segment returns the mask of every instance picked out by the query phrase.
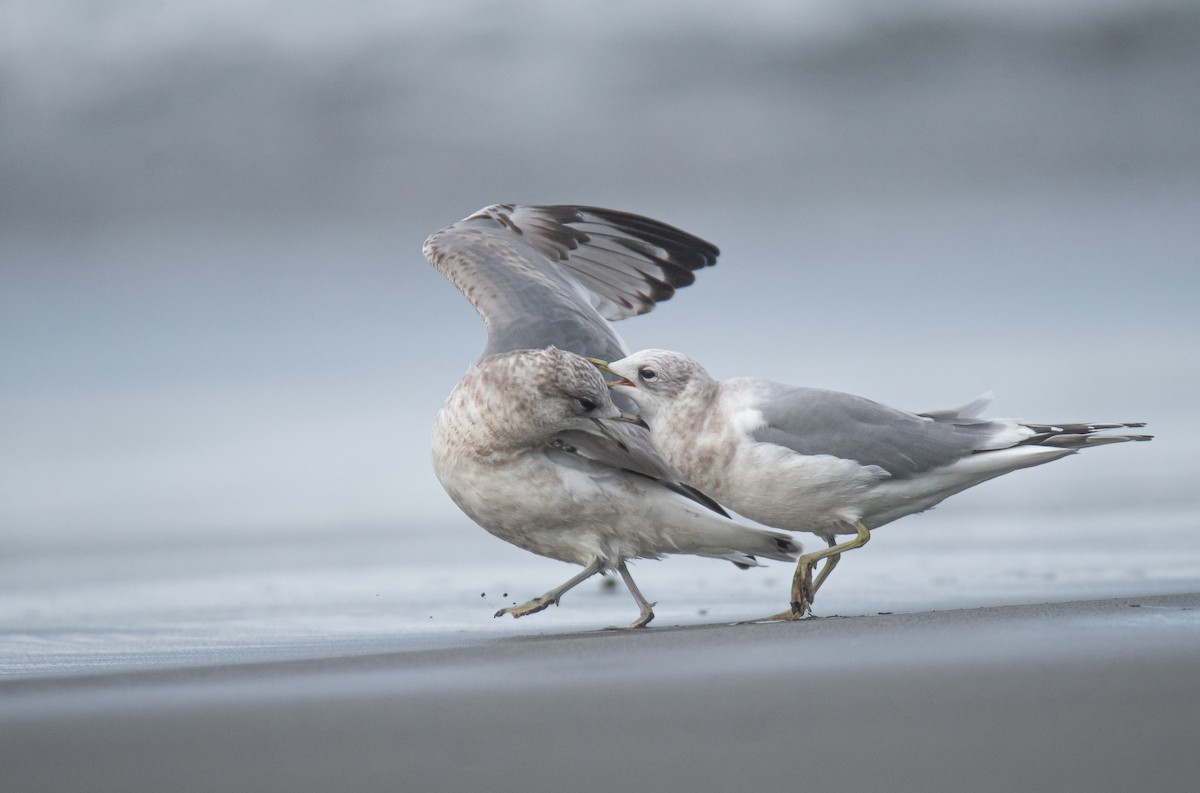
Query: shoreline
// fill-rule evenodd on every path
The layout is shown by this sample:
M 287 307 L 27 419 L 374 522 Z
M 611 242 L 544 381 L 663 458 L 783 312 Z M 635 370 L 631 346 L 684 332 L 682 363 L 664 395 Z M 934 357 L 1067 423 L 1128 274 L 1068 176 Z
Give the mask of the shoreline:
M 315 658 L 0 681 L 0 763 L 13 790 L 289 790 L 569 790 L 675 789 L 723 791 L 749 787 L 986 791 L 1037 790 L 1190 791 L 1200 771 L 1194 743 L 1200 695 L 1200 593 L 808 620 L 796 623 L 726 624 L 486 638 L 451 646 L 386 650 Z

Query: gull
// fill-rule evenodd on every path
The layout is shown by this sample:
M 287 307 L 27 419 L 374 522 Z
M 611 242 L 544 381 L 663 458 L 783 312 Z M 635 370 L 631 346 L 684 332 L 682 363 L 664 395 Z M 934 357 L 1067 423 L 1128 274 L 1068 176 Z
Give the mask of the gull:
M 916 414 L 895 409 L 859 396 L 816 388 L 791 386 L 756 378 L 713 379 L 699 363 L 679 352 L 646 349 L 609 364 L 592 362 L 619 377 L 610 387 L 631 397 L 651 430 L 652 439 L 669 466 L 734 511 L 768 526 L 818 534 L 829 547 L 800 557 L 793 581 L 790 610 L 766 619 L 797 619 L 810 612 L 813 597 L 844 553 L 866 544 L 872 530 L 901 517 L 926 510 L 949 496 L 1009 472 L 1050 462 L 1088 447 L 1121 442 L 1150 440 L 1152 436 L 1137 434 L 1102 434 L 1106 430 L 1144 427 L 1144 423 L 1103 423 L 1041 424 L 979 417 L 991 398 L 988 394 L 961 408 Z M 816 582 L 811 579 L 815 563 L 826 558 Z M 854 538 L 838 544 L 836 536 L 854 534 Z
M 497 203 L 432 234 L 423 245 L 426 259 L 466 297 L 482 318 L 488 334 L 480 365 L 492 356 L 523 350 L 549 348 L 609 360 L 627 355 L 628 350 L 610 322 L 646 313 L 695 280 L 694 272 L 716 263 L 718 247 L 662 222 L 626 212 L 584 206 L 526 206 Z M 599 435 L 577 427 L 562 430 L 544 440 L 545 452 L 557 464 L 543 472 L 576 472 L 571 482 L 589 479 L 606 482 L 633 476 L 644 484 L 643 499 L 677 497 L 669 502 L 685 513 L 698 505 L 728 521 L 728 515 L 714 500 L 682 480 L 662 461 L 645 428 L 628 422 L 605 426 L 609 433 Z M 584 562 L 584 574 L 542 597 L 546 606 L 587 576 L 614 568 L 631 584 L 621 559 L 594 557 Z M 539 610 L 537 598 L 524 607 L 499 610 L 517 617 Z M 454 459 L 438 464 L 443 485 L 454 477 Z M 634 408 L 626 396 L 612 395 L 619 407 Z M 752 561 L 738 557 L 734 563 L 744 567 Z M 434 455 L 440 454 L 435 432 Z
M 588 440 L 618 441 L 606 420 L 640 420 L 622 412 L 612 402 L 603 376 L 587 359 L 552 347 L 493 354 L 478 362 L 453 389 L 435 420 L 432 445 L 435 474 L 451 498 L 469 517 L 494 536 L 542 556 L 582 565 L 584 569 L 565 583 L 521 605 L 501 609 L 496 615 L 524 616 L 558 604 L 563 593 L 600 571 L 617 570 L 641 610 L 632 628 L 645 627 L 655 616 L 627 569 L 626 560 L 682 553 L 726 559 L 745 566 L 754 565 L 758 556 L 792 562 L 799 551 L 789 535 L 744 526 L 651 479 L 588 455 Z

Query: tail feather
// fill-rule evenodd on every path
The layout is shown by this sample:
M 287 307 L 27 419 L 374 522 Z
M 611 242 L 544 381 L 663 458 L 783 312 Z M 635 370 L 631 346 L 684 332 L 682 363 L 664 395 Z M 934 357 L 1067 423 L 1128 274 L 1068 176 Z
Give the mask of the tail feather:
M 1150 441 L 1154 435 L 1138 434 L 1097 434 L 1107 430 L 1133 428 L 1140 428 L 1146 426 L 1145 422 L 1123 422 L 1121 423 L 1093 423 L 1045 424 L 1022 423 L 1035 434 L 1021 441 L 1018 445 L 1034 445 L 1072 449 L 1131 441 Z
M 802 546 L 790 537 L 772 532 L 767 532 L 735 524 L 741 529 L 759 534 L 759 538 L 746 543 L 744 536 L 738 543 L 741 547 L 749 549 L 719 554 L 719 558 L 727 559 L 742 570 L 762 566 L 756 559 L 760 557 L 781 561 L 795 561 L 802 552 Z
M 760 566 L 757 559 L 762 558 L 780 561 L 794 561 L 802 552 L 801 544 L 788 535 L 777 531 L 748 526 L 697 509 L 686 527 L 677 524 L 669 534 L 668 542 L 674 545 L 680 552 L 729 560 L 739 567 Z

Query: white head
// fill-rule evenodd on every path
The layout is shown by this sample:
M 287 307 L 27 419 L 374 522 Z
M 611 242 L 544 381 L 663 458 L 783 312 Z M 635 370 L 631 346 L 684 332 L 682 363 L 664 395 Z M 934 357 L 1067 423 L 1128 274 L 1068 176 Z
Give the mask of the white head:
M 689 391 L 712 388 L 717 384 L 698 362 L 681 353 L 665 350 L 649 349 L 634 353 L 621 360 L 609 363 L 607 369 L 625 381 L 610 381 L 609 387 L 627 395 L 633 400 L 647 421 L 652 423 L 656 414 L 667 405 Z

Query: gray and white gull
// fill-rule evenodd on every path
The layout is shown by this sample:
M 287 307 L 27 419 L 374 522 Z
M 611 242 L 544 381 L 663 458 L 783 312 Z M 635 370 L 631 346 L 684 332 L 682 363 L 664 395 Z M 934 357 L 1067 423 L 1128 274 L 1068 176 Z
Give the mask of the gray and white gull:
M 961 408 L 917 414 L 895 409 L 859 396 L 816 388 L 790 386 L 753 377 L 715 381 L 698 362 L 678 352 L 646 349 L 600 367 L 620 377 L 609 386 L 633 399 L 651 430 L 653 441 L 665 460 L 686 479 L 738 513 L 768 526 L 813 533 L 823 538 L 829 547 L 800 557 L 793 581 L 790 609 L 769 619 L 796 619 L 810 611 L 813 597 L 844 553 L 868 542 L 870 531 L 899 518 L 931 508 L 949 496 L 1009 472 L 1046 463 L 1093 446 L 1151 439 L 1150 435 L 1103 432 L 1142 427 L 1144 423 L 1103 423 L 1043 424 L 979 417 L 991 397 L 987 395 Z M 820 559 L 827 559 L 815 581 L 811 574 Z M 855 535 L 839 545 L 837 535 Z
M 664 223 L 630 213 L 580 206 L 493 205 L 431 235 L 424 244 L 425 257 L 474 305 L 489 333 L 483 356 L 454 389 L 436 419 L 432 441 L 435 473 L 448 494 L 469 517 L 493 535 L 532 552 L 584 566 L 582 573 L 531 601 L 496 612 L 521 617 L 558 603 L 563 593 L 594 574 L 615 570 L 620 574 L 641 610 L 632 627 L 648 625 L 654 614 L 627 570 L 626 559 L 681 553 L 725 558 L 742 567 L 756 565 L 755 557 L 793 561 L 802 549 L 788 535 L 742 525 L 730 519 L 717 503 L 679 478 L 659 456 L 644 427 L 622 421 L 599 372 L 578 355 L 610 360 L 628 352 L 609 322 L 644 313 L 694 281 L 694 271 L 716 263 L 717 247 Z M 612 395 L 619 405 L 632 408 L 626 397 Z

